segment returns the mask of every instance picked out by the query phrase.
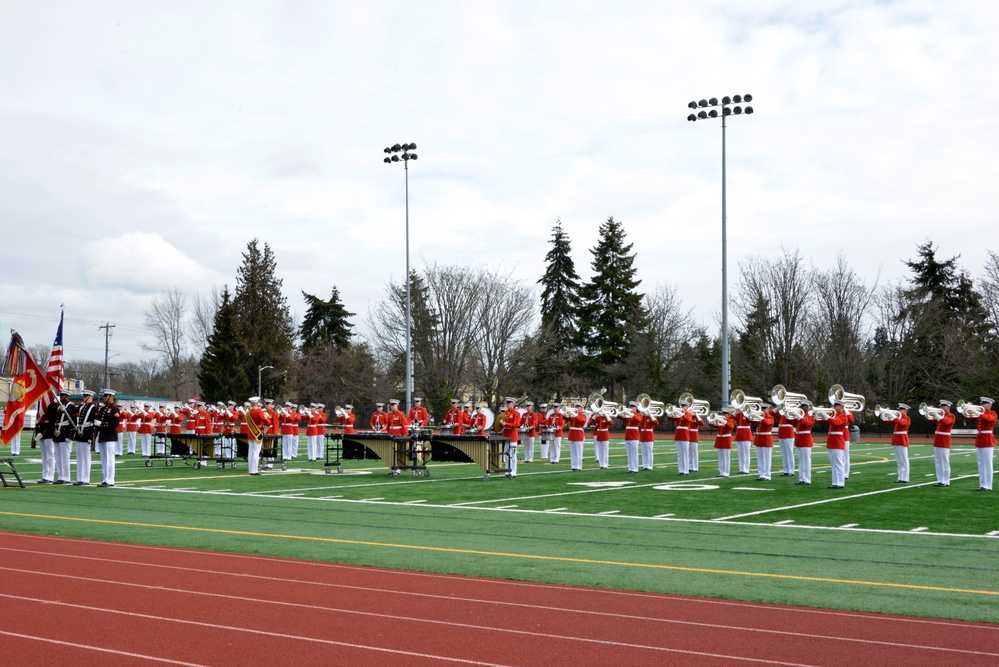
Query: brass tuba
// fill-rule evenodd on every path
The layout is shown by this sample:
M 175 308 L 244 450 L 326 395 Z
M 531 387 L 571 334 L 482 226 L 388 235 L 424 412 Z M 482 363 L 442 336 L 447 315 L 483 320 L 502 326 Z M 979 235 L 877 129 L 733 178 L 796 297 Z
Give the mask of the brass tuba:
M 791 406 L 798 406 L 804 401 L 808 400 L 806 395 L 787 391 L 785 387 L 781 384 L 776 384 L 771 391 L 771 402 L 776 406 L 788 405 Z

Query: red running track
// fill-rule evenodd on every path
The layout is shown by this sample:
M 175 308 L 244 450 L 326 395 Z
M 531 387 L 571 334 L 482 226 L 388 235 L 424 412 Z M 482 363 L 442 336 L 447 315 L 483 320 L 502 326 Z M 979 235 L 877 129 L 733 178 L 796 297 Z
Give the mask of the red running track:
M 26 535 L 0 532 L 0 558 L 6 572 L 0 595 L 4 613 L 0 642 L 6 660 L 22 664 L 48 664 L 63 658 L 73 665 L 349 665 L 370 666 L 469 665 L 537 666 L 629 665 L 867 665 L 999 665 L 999 626 L 993 625 L 822 610 L 653 594 L 440 575 L 231 554 Z

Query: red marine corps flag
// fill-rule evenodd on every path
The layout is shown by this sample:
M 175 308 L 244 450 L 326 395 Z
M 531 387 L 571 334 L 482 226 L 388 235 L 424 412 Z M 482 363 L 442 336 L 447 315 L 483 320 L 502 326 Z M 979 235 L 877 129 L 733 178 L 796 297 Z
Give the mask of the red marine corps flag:
M 14 376 L 10 387 L 8 401 L 5 408 L 3 424 L 0 433 L 0 442 L 7 446 L 23 428 L 25 411 L 51 389 L 44 374 L 29 354 L 20 336 L 16 331 L 12 331 L 12 335 L 3 364 L 0 368 L 0 375 Z

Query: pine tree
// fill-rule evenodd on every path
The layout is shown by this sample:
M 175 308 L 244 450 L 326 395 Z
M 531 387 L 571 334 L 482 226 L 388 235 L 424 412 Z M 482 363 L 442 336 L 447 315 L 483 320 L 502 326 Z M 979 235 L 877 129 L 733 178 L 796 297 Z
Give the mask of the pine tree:
M 580 282 L 571 255 L 571 244 L 559 218 L 555 224 L 550 242 L 551 246 L 545 258 L 547 265 L 544 275 L 536 282 L 542 286 L 541 303 L 541 326 L 539 331 L 533 384 L 536 395 L 546 398 L 569 391 L 574 382 L 571 376 L 576 359 L 576 347 L 578 336 L 577 312 L 579 301 Z
M 201 359 L 198 375 L 202 398 L 207 401 L 215 401 L 231 399 L 240 401 L 256 388 L 251 387 L 246 371 L 248 356 L 245 345 L 240 337 L 237 314 L 226 285 L 223 291 L 221 304 L 215 315 L 212 332 L 209 336 L 207 345 Z
M 301 292 L 308 308 L 299 330 L 302 351 L 308 353 L 318 346 L 331 346 L 339 350 L 345 350 L 350 344 L 353 326 L 348 319 L 356 314 L 347 311 L 340 300 L 337 288 L 333 286 L 330 299 L 325 301 L 312 294 Z
M 641 281 L 636 279 L 635 255 L 632 251 L 633 244 L 625 244 L 625 234 L 622 224 L 610 217 L 599 227 L 600 238 L 596 246 L 591 249 L 593 276 L 581 289 L 582 306 L 579 313 L 579 341 L 582 354 L 581 370 L 593 380 L 599 382 L 606 377 L 612 384 L 622 378 L 619 367 L 627 358 L 638 335 L 645 330 L 645 318 L 642 303 L 643 295 L 636 290 Z
M 276 261 L 269 245 L 265 244 L 262 252 L 258 246 L 258 239 L 252 239 L 243 255 L 243 263 L 237 271 L 237 284 L 232 303 L 237 314 L 240 337 L 245 345 L 248 355 L 244 370 L 248 377 L 255 378 L 261 366 L 272 366 L 278 371 L 289 369 L 294 337 L 294 329 L 287 301 L 282 292 L 282 280 L 276 277 Z M 267 384 L 269 388 L 280 390 L 285 380 L 280 374 L 272 373 Z

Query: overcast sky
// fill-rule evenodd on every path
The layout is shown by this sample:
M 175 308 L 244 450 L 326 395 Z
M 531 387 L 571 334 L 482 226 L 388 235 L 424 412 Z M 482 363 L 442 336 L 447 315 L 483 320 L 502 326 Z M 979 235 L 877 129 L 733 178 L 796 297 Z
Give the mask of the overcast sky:
M 161 291 L 175 286 L 191 297 L 234 282 L 242 251 L 254 236 L 272 247 L 293 315 L 303 315 L 302 289 L 325 297 L 335 284 L 362 333 L 368 310 L 405 271 L 403 166 L 382 164 L 384 146 L 416 141 L 420 158 L 410 168 L 411 262 L 499 266 L 532 285 L 541 275 L 553 224 L 560 217 L 572 243 L 578 273 L 588 279 L 598 225 L 613 214 L 634 244 L 643 292 L 674 284 L 700 321 L 716 331 L 721 291 L 721 122 L 687 122 L 689 100 L 751 92 L 756 113 L 727 123 L 730 287 L 736 287 L 739 260 L 796 247 L 816 268 L 830 268 L 840 252 L 867 281 L 891 282 L 908 275 L 903 263 L 928 238 L 977 278 L 995 239 L 999 134 L 999 4 L 982 0 L 677 2 L 491 1 L 129 2 L 5 2 L 0 26 L 0 328 L 18 330 L 29 345 L 51 345 L 62 302 L 66 308 L 66 354 L 70 360 L 103 358 L 103 322 L 115 323 L 111 362 L 141 359 L 143 312 Z

